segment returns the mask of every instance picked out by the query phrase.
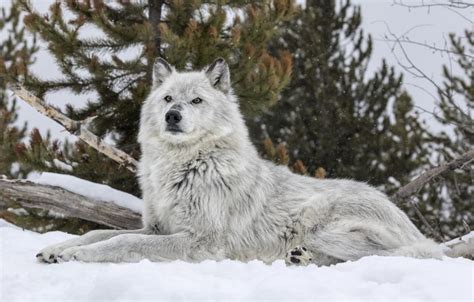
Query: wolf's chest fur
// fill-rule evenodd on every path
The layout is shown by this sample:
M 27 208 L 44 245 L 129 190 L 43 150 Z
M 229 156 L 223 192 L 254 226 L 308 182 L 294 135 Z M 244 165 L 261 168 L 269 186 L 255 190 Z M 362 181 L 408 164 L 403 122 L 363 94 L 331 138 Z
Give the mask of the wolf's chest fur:
M 179 199 L 183 197 L 188 198 L 200 195 L 199 193 L 203 190 L 210 190 L 214 193 L 212 194 L 221 195 L 229 194 L 232 189 L 229 184 L 232 175 L 229 175 L 228 170 L 224 169 L 222 163 L 212 154 L 203 155 L 200 153 L 196 157 L 176 166 L 176 168 L 171 170 L 165 185 L 168 191 Z
M 228 169 L 228 163 L 211 153 L 199 153 L 194 157 L 183 162 L 162 161 L 159 168 L 160 173 L 153 176 L 152 184 L 156 192 L 160 193 L 160 198 L 156 199 L 154 210 L 165 230 L 171 233 L 183 230 L 197 232 L 213 230 L 217 232 L 221 231 L 225 228 L 224 223 L 228 214 L 228 204 L 233 201 L 232 186 L 237 173 Z

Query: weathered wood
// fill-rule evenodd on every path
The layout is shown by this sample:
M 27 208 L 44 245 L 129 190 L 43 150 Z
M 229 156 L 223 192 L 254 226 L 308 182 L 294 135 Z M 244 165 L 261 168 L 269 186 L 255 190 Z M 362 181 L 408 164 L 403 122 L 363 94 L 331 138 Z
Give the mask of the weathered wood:
M 100 138 L 87 129 L 83 122 L 77 121 L 71 119 L 43 101 L 27 90 L 20 84 L 9 84 L 9 89 L 17 96 L 30 105 L 40 113 L 50 118 L 61 125 L 63 127 L 70 133 L 76 136 L 87 144 L 106 156 L 125 167 L 132 172 L 135 173 L 137 169 L 138 163 L 135 159 L 126 153 L 106 143 Z
M 441 245 L 445 248 L 445 254 L 451 257 L 466 257 L 474 259 L 474 231 L 473 231 L 460 237 L 451 240 Z
M 120 229 L 137 229 L 142 227 L 141 214 L 109 202 L 93 200 L 87 197 L 77 194 L 56 186 L 42 185 L 27 181 L 17 180 L 10 180 L 0 179 L 0 207 L 5 207 L 12 203 L 16 203 L 26 208 L 30 208 L 51 210 L 69 217 L 74 217 Z
M 438 176 L 448 171 L 452 171 L 470 163 L 474 161 L 474 150 L 470 150 L 462 155 L 462 156 L 447 163 L 431 169 L 425 172 L 415 179 L 398 190 L 391 198 L 395 203 L 401 203 L 407 198 L 419 192 L 426 183 L 430 182 L 433 178 Z

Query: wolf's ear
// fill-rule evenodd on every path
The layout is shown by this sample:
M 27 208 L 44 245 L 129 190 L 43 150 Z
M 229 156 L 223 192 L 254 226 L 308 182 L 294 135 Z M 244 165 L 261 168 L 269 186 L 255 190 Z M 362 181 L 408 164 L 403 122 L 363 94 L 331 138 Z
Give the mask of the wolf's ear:
M 230 73 L 229 68 L 226 62 L 223 58 L 218 58 L 208 67 L 206 69 L 205 73 L 214 87 L 226 93 L 230 90 L 231 85 L 230 80 Z
M 162 58 L 157 58 L 154 64 L 153 69 L 153 85 L 157 87 L 163 83 L 165 79 L 173 73 L 175 69 L 167 61 Z

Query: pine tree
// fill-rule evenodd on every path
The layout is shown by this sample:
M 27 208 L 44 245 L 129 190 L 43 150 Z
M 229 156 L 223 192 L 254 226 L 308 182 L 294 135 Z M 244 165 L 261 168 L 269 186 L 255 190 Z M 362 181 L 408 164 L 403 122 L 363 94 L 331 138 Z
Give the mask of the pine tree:
M 162 57 L 180 69 L 191 69 L 202 68 L 218 57 L 226 58 L 232 70 L 235 91 L 240 98 L 242 110 L 249 115 L 257 113 L 276 101 L 279 93 L 289 80 L 291 69 L 291 57 L 286 51 L 272 56 L 267 51 L 268 42 L 277 35 L 276 25 L 291 16 L 294 8 L 290 0 L 255 1 L 250 4 L 246 1 L 160 1 L 156 0 L 140 1 L 67 0 L 52 4 L 49 15 L 43 16 L 34 11 L 27 0 L 17 0 L 23 7 L 27 15 L 24 20 L 28 29 L 39 36 L 47 45 L 63 75 L 59 80 L 44 80 L 30 75 L 26 84 L 37 96 L 42 97 L 51 92 L 67 89 L 77 94 L 94 93 L 97 97 L 84 108 L 67 107 L 67 113 L 72 119 L 80 120 L 95 117 L 91 128 L 97 135 L 110 138 L 118 147 L 138 159 L 140 152 L 137 140 L 140 107 L 149 90 L 153 64 L 157 57 Z M 70 173 L 94 181 L 105 183 L 122 190 L 139 195 L 137 183 L 133 174 L 80 143 L 67 147 L 68 153 L 61 152 L 65 162 L 70 164 L 73 169 Z M 96 37 L 85 37 L 81 35 L 83 28 L 93 26 L 101 33 Z M 47 170 L 41 157 L 30 156 L 30 165 Z M 52 154 L 55 148 L 41 141 L 35 141 L 38 147 Z M 64 17 L 64 8 L 74 15 L 70 20 Z M 31 154 L 31 150 L 27 148 L 23 154 Z
M 22 160 L 18 157 L 26 148 L 24 142 L 27 138 L 27 125 L 17 126 L 18 111 L 15 98 L 10 98 L 8 93 L 5 89 L 8 81 L 15 80 L 25 81 L 29 76 L 29 68 L 34 62 L 34 57 L 38 50 L 35 36 L 28 36 L 21 21 L 21 10 L 18 4 L 14 4 L 8 9 L 2 7 L 0 22 L 0 29 L 6 38 L 0 42 L 0 176 L 5 176 L 9 178 L 24 178 L 32 169 L 32 165 L 18 164 Z M 21 227 L 41 232 L 54 229 L 82 234 L 90 229 L 104 227 L 78 219 L 68 219 L 53 217 L 47 211 L 30 209 L 26 210 L 21 208 L 17 204 L 13 203 L 4 208 L 0 209 L 0 218 L 4 219 Z M 31 134 L 30 141 L 40 139 L 39 131 L 34 129 Z M 46 137 L 44 141 L 53 146 L 58 146 L 50 142 Z M 10 211 L 9 208 L 17 208 L 17 211 Z M 30 154 L 37 154 L 37 149 Z
M 453 34 L 449 36 L 454 61 L 461 70 L 461 74 L 453 74 L 450 67 L 443 66 L 444 83 L 438 87 L 439 109 L 438 120 L 453 129 L 453 134 L 442 133 L 436 137 L 438 145 L 437 151 L 439 162 L 443 163 L 459 157 L 464 153 L 474 148 L 474 63 L 472 55 L 474 51 L 474 31 L 466 30 L 463 38 Z M 426 218 L 436 223 L 436 227 L 445 239 L 456 237 L 464 234 L 469 230 L 474 228 L 474 162 L 468 162 L 463 167 L 445 175 L 430 185 L 430 194 L 425 196 L 419 204 L 421 209 L 426 213 Z
M 18 164 L 18 160 L 15 151 L 16 146 L 26 137 L 26 124 L 21 127 L 15 125 L 18 117 L 17 112 L 16 100 L 9 98 L 6 90 L 6 84 L 10 76 L 20 79 L 28 76 L 28 68 L 33 62 L 33 57 L 38 49 L 34 37 L 29 40 L 27 39 L 25 29 L 21 25 L 19 5 L 13 5 L 8 11 L 2 7 L 0 22 L 0 31 L 4 32 L 6 37 L 0 44 L 0 175 L 4 175 L 11 178 L 25 177 L 28 171 Z
M 294 69 L 292 81 L 282 94 L 281 100 L 255 124 L 263 124 L 264 136 L 285 145 L 291 158 L 290 165 L 298 164 L 294 168 L 313 175 L 323 168 L 329 177 L 349 178 L 368 182 L 384 189 L 387 193 L 391 193 L 402 183 L 407 183 L 415 170 L 427 162 L 427 151 L 422 144 L 428 137 L 413 107 L 412 99 L 402 88 L 403 78 L 383 61 L 379 69 L 371 76 L 367 70 L 372 51 L 372 39 L 361 30 L 361 9 L 347 1 L 338 6 L 334 0 L 308 0 L 297 17 L 283 24 L 280 28 L 284 35 L 273 44 L 273 49 L 288 49 L 294 56 Z

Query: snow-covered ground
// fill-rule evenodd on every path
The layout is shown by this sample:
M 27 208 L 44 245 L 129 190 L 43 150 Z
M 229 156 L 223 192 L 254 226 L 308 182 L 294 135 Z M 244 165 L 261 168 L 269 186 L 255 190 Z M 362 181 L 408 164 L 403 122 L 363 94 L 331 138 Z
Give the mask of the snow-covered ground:
M 35 254 L 45 246 L 74 236 L 56 231 L 42 234 L 22 230 L 0 219 L 0 256 L 1 260 L 0 273 L 0 301 L 149 301 L 170 300 L 177 301 L 214 300 L 239 300 L 243 301 L 256 300 L 298 301 L 309 300 L 379 301 L 383 300 L 412 301 L 473 301 L 473 286 L 474 262 L 466 259 L 425 260 L 397 257 L 367 257 L 355 262 L 351 262 L 328 267 L 286 267 L 281 260 L 269 266 L 257 261 L 246 263 L 231 261 L 214 262 L 210 261 L 194 264 L 182 262 L 154 263 L 147 261 L 131 264 L 93 264 L 74 262 L 50 265 L 36 263 Z

